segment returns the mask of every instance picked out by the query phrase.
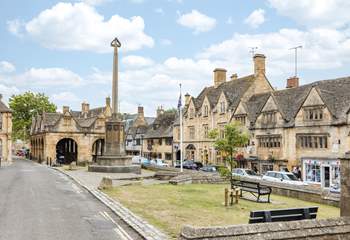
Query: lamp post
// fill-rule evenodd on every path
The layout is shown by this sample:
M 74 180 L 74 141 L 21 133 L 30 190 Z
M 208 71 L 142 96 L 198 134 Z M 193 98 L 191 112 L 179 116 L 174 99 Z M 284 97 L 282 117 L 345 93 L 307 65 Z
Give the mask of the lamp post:
M 142 133 L 141 135 L 141 147 L 140 154 L 141 158 L 143 154 L 143 137 L 144 137 Z

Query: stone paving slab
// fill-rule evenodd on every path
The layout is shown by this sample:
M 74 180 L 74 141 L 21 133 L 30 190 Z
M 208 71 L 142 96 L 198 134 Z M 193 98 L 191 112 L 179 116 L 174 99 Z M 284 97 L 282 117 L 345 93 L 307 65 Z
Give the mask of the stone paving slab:
M 127 181 L 131 182 L 133 180 L 149 178 L 153 177 L 155 174 L 155 172 L 147 170 L 142 169 L 141 174 L 127 173 L 109 173 L 89 172 L 88 173 L 87 168 L 76 168 L 73 170 L 66 170 L 62 167 L 59 167 L 55 169 L 59 169 L 61 171 L 63 171 L 73 177 L 79 179 L 80 183 L 81 182 L 88 187 L 92 189 L 97 189 L 103 177 L 108 177 L 112 179 L 113 181 L 113 185 L 124 185 L 122 184 L 117 184 Z

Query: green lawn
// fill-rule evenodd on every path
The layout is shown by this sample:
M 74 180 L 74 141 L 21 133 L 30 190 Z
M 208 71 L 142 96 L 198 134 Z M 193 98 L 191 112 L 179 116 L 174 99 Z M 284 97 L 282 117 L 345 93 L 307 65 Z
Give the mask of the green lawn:
M 240 199 L 239 204 L 229 207 L 224 207 L 224 188 L 229 186 L 223 185 L 204 184 L 174 185 L 163 184 L 159 185 L 150 185 L 146 186 L 140 185 L 124 186 L 115 188 L 105 192 L 112 197 L 116 199 L 135 213 L 161 229 L 173 237 L 177 237 L 183 225 L 188 224 L 195 226 L 217 226 L 248 223 L 250 210 L 258 210 L 280 208 L 287 208 L 309 206 L 319 206 L 318 218 L 326 218 L 339 217 L 340 209 L 335 207 L 274 195 L 271 196 L 272 203 L 258 203 Z

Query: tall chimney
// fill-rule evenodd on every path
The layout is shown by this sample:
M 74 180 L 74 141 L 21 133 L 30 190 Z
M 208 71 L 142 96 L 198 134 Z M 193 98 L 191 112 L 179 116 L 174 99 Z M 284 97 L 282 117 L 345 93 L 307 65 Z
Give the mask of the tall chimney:
M 83 102 L 82 105 L 82 111 L 81 109 L 82 113 L 88 113 L 89 111 L 89 104 L 85 102 Z
M 107 98 L 106 96 L 105 104 L 106 102 L 106 106 L 110 106 L 111 100 L 112 99 L 108 96 Z
M 287 79 L 287 86 L 285 87 L 290 88 L 294 88 L 299 87 L 299 78 L 295 76 L 293 77 L 291 77 Z
M 4 95 L 0 94 L 0 102 L 2 100 L 3 96 Z
M 63 114 L 70 112 L 69 111 L 69 106 L 63 106 Z
M 144 108 L 142 106 L 138 106 L 138 116 L 140 117 L 144 117 Z
M 226 71 L 227 73 L 226 69 L 221 68 L 217 68 L 213 70 L 214 74 L 214 87 L 216 88 L 221 84 L 225 82 L 226 82 Z
M 189 93 L 186 93 L 185 96 L 185 106 L 188 106 L 190 102 L 190 99 L 191 97 Z
M 255 76 L 260 75 L 265 75 L 265 57 L 266 59 L 265 55 L 261 54 L 255 54 L 253 58 L 254 62 L 254 72 Z
M 235 73 L 231 75 L 230 79 L 233 80 L 239 79 L 238 78 L 238 77 L 237 73 Z
M 161 106 L 157 108 L 157 117 L 158 117 L 162 114 L 164 113 L 163 107 Z

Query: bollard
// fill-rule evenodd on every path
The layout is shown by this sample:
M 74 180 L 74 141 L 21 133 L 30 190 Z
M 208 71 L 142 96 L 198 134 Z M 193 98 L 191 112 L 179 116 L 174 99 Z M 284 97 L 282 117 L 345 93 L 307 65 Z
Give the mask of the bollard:
M 224 199 L 225 197 L 225 207 L 229 206 L 228 205 L 228 190 L 229 189 L 225 188 Z

